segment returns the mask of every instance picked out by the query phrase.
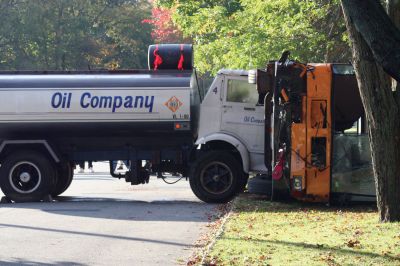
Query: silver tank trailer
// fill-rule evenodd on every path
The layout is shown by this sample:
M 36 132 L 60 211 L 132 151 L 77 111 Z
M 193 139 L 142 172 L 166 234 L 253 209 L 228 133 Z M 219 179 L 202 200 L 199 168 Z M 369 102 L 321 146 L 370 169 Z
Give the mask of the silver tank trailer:
M 156 51 L 162 62 L 156 70 L 83 71 L 0 72 L 0 139 L 43 139 L 49 141 L 62 151 L 85 149 L 98 150 L 107 150 L 124 146 L 143 146 L 150 147 L 192 145 L 197 133 L 197 112 L 199 101 L 196 80 L 193 76 L 191 45 L 159 45 Z M 184 47 L 186 64 L 180 64 L 186 68 L 170 69 L 180 63 L 182 46 Z M 149 66 L 154 65 L 150 55 L 154 55 L 155 46 L 149 46 Z

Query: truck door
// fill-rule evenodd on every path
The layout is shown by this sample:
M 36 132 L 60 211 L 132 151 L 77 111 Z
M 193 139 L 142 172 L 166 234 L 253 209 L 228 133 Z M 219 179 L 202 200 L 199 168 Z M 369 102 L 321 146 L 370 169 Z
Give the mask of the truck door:
M 249 84 L 246 76 L 226 76 L 225 78 L 223 94 L 222 117 L 221 130 L 240 139 L 246 146 L 250 153 L 250 156 L 255 153 L 262 155 L 264 146 L 263 128 L 264 128 L 264 107 L 257 105 L 258 99 L 257 89 L 255 84 Z

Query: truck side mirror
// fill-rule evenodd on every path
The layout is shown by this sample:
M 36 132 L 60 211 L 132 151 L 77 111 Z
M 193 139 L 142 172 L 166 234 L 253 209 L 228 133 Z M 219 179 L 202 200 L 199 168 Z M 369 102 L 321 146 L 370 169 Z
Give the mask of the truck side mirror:
M 267 70 L 259 69 L 248 70 L 248 83 L 257 85 L 257 92 L 266 94 L 265 93 L 271 90 L 272 84 L 272 79 L 273 79 L 270 75 Z
M 256 84 L 257 82 L 257 70 L 255 69 L 251 69 L 253 70 L 249 70 L 248 73 L 248 83 L 251 84 Z
M 248 83 L 252 84 L 256 84 L 257 92 L 258 90 L 259 98 L 258 105 L 263 105 L 265 96 L 269 91 L 271 91 L 273 83 L 273 78 L 270 73 L 271 72 L 266 69 L 254 69 L 248 71 Z

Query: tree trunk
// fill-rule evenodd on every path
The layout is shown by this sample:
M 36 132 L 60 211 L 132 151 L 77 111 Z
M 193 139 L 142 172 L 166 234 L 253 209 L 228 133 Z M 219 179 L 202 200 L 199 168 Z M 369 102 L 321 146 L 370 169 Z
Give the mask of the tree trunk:
M 400 80 L 400 49 L 398 49 L 400 42 L 400 32 L 392 22 L 391 22 L 379 0 L 342 0 L 342 7 L 347 6 L 347 11 L 351 19 L 351 23 L 362 36 L 364 40 L 368 45 L 372 52 L 376 61 L 381 65 L 386 72 L 399 82 Z
M 389 16 L 394 24 L 397 28 L 398 29 L 400 29 L 400 0 L 388 0 L 387 5 L 387 11 Z M 393 79 L 392 84 L 392 90 L 395 91 L 396 99 L 398 105 L 400 105 L 400 83 Z
M 395 98 L 395 94 L 391 88 L 391 79 L 385 73 L 375 60 L 373 50 L 359 31 L 369 27 L 364 24 L 367 20 L 369 25 L 377 29 L 381 29 L 388 26 L 380 24 L 383 20 L 375 20 L 376 16 L 368 17 L 372 8 L 377 8 L 375 4 L 371 6 L 365 3 L 378 3 L 382 12 L 383 8 L 378 1 L 370 0 L 364 0 L 360 1 L 352 0 L 341 0 L 347 28 L 352 45 L 353 61 L 362 100 L 365 109 L 367 120 L 369 125 L 368 130 L 371 146 L 373 168 L 375 179 L 377 198 L 377 202 L 380 218 L 382 222 L 393 221 L 400 221 L 400 109 L 398 103 Z M 381 37 L 380 43 L 385 43 L 386 38 Z M 392 48 L 398 49 L 400 43 Z M 361 6 L 360 2 L 364 2 Z M 382 13 L 387 17 L 386 13 Z M 391 24 L 390 20 L 386 20 Z

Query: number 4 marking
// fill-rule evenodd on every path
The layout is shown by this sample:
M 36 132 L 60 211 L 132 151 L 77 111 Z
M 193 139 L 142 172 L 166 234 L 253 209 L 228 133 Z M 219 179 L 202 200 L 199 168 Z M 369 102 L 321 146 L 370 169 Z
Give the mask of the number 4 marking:
M 216 86 L 213 90 L 213 91 L 216 95 L 218 91 L 218 88 Z

